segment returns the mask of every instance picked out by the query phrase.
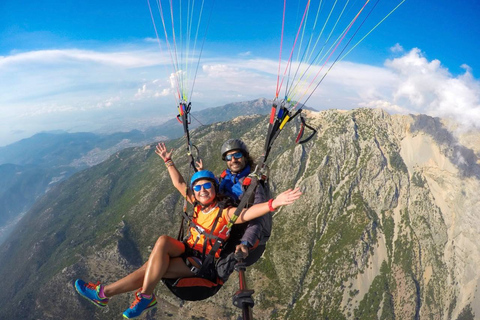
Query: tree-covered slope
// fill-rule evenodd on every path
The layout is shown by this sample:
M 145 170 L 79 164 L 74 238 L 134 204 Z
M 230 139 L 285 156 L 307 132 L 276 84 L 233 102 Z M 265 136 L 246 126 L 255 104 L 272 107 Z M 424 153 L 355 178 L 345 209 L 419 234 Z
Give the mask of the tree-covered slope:
M 305 145 L 294 145 L 296 126 L 289 126 L 281 134 L 270 156 L 271 184 L 274 193 L 295 186 L 302 188 L 304 195 L 296 204 L 279 210 L 274 217 L 274 230 L 263 259 L 247 271 L 248 284 L 255 290 L 255 319 L 473 319 L 480 297 L 476 290 L 480 275 L 475 267 L 480 260 L 478 211 L 480 179 L 478 133 L 470 136 L 467 142 L 456 138 L 438 119 L 422 116 L 391 116 L 380 110 L 360 109 L 347 112 L 329 111 L 308 114 L 308 122 L 320 130 L 318 136 Z M 154 152 L 154 145 L 120 151 L 101 164 L 72 176 L 41 199 L 20 223 L 14 235 L 0 247 L 0 276 L 3 280 L 0 299 L 19 302 L 1 307 L 0 316 L 27 319 L 116 319 L 132 300 L 132 295 L 122 295 L 112 299 L 107 310 L 99 310 L 75 294 L 72 283 L 78 277 L 94 281 L 111 282 L 127 274 L 142 264 L 158 236 L 165 233 L 175 237 L 179 223 L 182 200 L 172 187 L 163 163 Z M 239 137 L 246 141 L 254 155 L 260 155 L 266 129 L 266 117 L 250 116 L 198 128 L 191 134 L 208 168 L 220 173 L 224 166 L 218 154 L 222 142 L 231 137 Z M 231 305 L 231 296 L 237 289 L 235 274 L 216 296 L 203 302 L 181 303 L 160 284 L 156 289 L 160 307 L 146 317 L 154 319 L 237 319 L 240 311 Z M 188 174 L 184 138 L 167 144 L 175 149 L 174 161 L 183 173 Z

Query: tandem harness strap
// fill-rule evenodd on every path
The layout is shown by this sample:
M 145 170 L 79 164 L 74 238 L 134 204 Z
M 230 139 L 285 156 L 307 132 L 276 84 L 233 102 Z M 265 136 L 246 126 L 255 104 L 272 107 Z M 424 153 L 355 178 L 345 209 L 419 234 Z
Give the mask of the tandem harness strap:
M 217 205 L 219 209 L 216 217 L 211 229 L 209 233 L 205 232 L 205 230 L 201 227 L 195 223 L 193 221 L 190 216 L 183 212 L 183 218 L 188 221 L 188 225 L 196 230 L 199 234 L 195 240 L 194 246 L 201 239 L 198 239 L 202 236 L 204 237 L 203 252 L 201 252 L 201 267 L 199 268 L 192 266 L 190 270 L 196 274 L 194 275 L 201 277 L 209 273 L 208 270 L 214 262 L 217 251 L 221 249 L 228 236 L 228 232 L 226 232 L 223 227 L 218 236 L 213 234 L 218 222 L 222 215 L 225 208 L 226 203 L 224 201 L 220 201 Z M 208 253 L 206 251 L 209 242 L 212 247 Z
M 197 158 L 199 155 L 198 148 L 194 145 L 192 143 L 190 139 L 189 124 L 191 123 L 190 114 L 191 106 L 191 102 L 187 103 L 184 99 L 178 104 L 178 109 L 179 113 L 176 118 L 183 126 L 185 136 L 187 145 L 187 154 L 190 159 L 190 167 L 194 172 L 198 171 L 195 165 L 195 159 L 192 151 L 194 147 L 197 152 Z M 181 242 L 185 231 L 183 221 L 184 223 L 185 216 L 188 216 L 187 212 L 188 202 L 186 196 L 184 200 L 182 221 L 180 227 L 177 237 Z M 188 184 L 186 188 L 188 191 Z M 186 190 L 186 194 L 188 193 Z
M 217 204 L 219 208 L 212 230 L 208 232 L 193 222 L 190 216 L 185 213 L 183 218 L 189 221 L 189 225 L 197 230 L 201 235 L 205 237 L 204 248 L 203 252 L 195 251 L 195 257 L 202 259 L 201 268 L 194 267 L 193 265 L 189 266 L 195 275 L 190 277 L 186 277 L 174 279 L 161 279 L 172 293 L 182 300 L 193 301 L 197 301 L 206 299 L 216 294 L 223 285 L 223 281 L 218 276 L 215 269 L 215 254 L 222 246 L 226 238 L 223 234 L 216 236 L 212 234 L 215 229 L 218 222 L 222 214 L 225 205 L 222 201 Z M 215 241 L 213 247 L 207 255 L 205 254 L 207 243 Z M 183 241 L 180 237 L 178 240 Z M 183 221 L 182 226 L 183 229 Z

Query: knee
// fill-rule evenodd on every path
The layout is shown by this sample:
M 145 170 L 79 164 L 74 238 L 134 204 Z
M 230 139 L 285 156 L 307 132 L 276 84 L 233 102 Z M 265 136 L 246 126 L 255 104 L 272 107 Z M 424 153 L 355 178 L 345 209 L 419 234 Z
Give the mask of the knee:
M 182 252 L 184 251 L 184 247 L 182 243 L 175 239 L 169 236 L 163 235 L 158 238 L 154 247 L 151 254 L 155 255 L 158 254 L 163 254 L 167 253 L 171 256 L 178 256 Z
M 163 251 L 167 249 L 167 251 L 171 243 L 174 239 L 166 235 L 163 235 L 158 238 L 154 247 L 153 251 Z
M 163 247 L 165 246 L 169 243 L 171 238 L 169 236 L 165 235 L 161 235 L 157 240 L 155 246 L 156 247 L 161 246 L 159 247 Z

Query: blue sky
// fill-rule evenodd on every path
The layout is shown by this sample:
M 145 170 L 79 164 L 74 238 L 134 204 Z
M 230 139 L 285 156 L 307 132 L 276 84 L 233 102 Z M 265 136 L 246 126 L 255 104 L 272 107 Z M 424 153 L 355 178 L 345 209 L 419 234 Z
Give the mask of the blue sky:
M 125 130 L 157 124 L 176 113 L 170 58 L 162 36 L 163 52 L 158 48 L 147 1 L 68 1 L 45 1 L 1 0 L 0 5 L 0 146 L 25 138 L 37 132 L 48 130 L 87 131 L 109 131 L 120 128 Z M 477 57 L 479 51 L 480 25 L 476 20 L 480 13 L 480 3 L 476 1 L 407 1 L 347 56 L 335 66 L 309 100 L 309 105 L 320 110 L 330 108 L 382 107 L 391 112 L 415 112 L 455 118 L 466 125 L 476 125 L 480 119 L 479 63 Z M 260 97 L 273 98 L 275 93 L 282 19 L 283 1 L 248 1 L 216 1 L 213 11 L 192 99 L 196 110 Z M 283 60 L 287 60 L 306 1 L 287 1 Z M 401 0 L 381 0 L 361 30 L 368 31 Z M 207 1 L 202 22 L 206 22 L 212 1 Z M 360 8 L 365 1 L 351 0 L 352 8 Z M 161 33 L 160 20 L 155 16 L 157 27 Z M 313 10 L 319 1 L 311 1 Z

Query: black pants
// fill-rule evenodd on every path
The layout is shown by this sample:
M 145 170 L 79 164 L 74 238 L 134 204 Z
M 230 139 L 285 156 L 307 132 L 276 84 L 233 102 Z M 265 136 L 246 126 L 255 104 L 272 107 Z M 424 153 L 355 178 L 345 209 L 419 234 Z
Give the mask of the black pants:
M 221 256 L 219 260 L 217 261 L 216 266 L 217 273 L 220 279 L 222 279 L 224 282 L 228 280 L 229 276 L 234 272 L 237 261 L 235 258 L 235 252 L 231 252 L 231 253 L 225 256 Z M 248 256 L 245 260 L 246 265 L 249 266 L 253 264 L 259 260 L 265 250 L 265 245 L 258 245 L 256 248 L 250 251 Z

